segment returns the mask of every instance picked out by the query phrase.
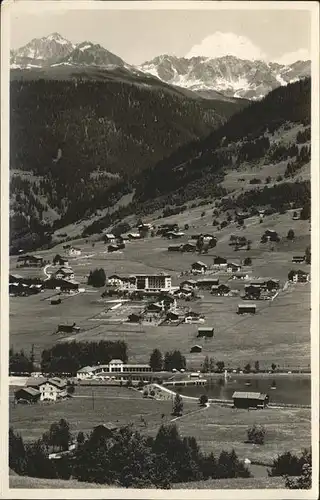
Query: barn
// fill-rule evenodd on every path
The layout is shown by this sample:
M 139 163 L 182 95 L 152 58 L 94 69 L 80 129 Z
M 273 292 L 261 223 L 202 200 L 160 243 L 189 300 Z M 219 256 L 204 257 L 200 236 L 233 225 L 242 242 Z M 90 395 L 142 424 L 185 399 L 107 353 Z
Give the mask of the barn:
M 19 389 L 14 393 L 14 395 L 15 401 L 19 403 L 35 403 L 39 401 L 40 397 L 40 392 L 38 389 L 31 387 L 24 387 Z
M 213 337 L 214 335 L 214 328 L 212 327 L 207 326 L 205 327 L 199 327 L 198 329 L 198 333 L 197 337 L 207 337 L 205 338 Z
M 249 392 L 235 391 L 232 396 L 234 407 L 239 408 L 265 408 L 269 401 L 269 395 L 257 392 Z
M 238 304 L 238 309 L 237 314 L 255 314 L 256 312 L 256 305 L 254 304 L 240 304 L 239 306 Z
M 202 351 L 202 346 L 199 345 L 195 345 L 191 347 L 190 352 L 191 353 L 201 353 Z

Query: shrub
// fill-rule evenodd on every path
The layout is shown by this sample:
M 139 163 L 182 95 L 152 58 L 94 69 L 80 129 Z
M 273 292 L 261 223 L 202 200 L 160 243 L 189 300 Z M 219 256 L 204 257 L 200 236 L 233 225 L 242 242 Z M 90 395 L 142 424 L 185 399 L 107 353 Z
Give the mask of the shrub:
M 257 444 L 261 445 L 264 444 L 265 438 L 265 428 L 261 426 L 257 426 L 255 425 L 249 428 L 248 427 L 247 434 L 248 440 L 250 443 Z
M 208 396 L 204 394 L 202 394 L 199 399 L 199 402 L 200 406 L 205 406 L 208 401 Z

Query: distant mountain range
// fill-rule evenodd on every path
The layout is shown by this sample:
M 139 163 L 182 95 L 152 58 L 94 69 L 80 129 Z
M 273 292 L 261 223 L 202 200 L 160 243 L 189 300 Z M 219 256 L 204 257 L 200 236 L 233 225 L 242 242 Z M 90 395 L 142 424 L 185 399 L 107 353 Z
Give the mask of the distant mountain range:
M 254 100 L 259 100 L 272 90 L 279 86 L 294 82 L 311 74 L 311 61 L 298 61 L 290 65 L 285 65 L 260 61 L 243 60 L 230 55 L 218 58 L 194 57 L 189 59 L 166 55 L 161 55 L 137 67 L 128 64 L 119 57 L 97 44 L 87 41 L 75 45 L 56 32 L 46 37 L 31 40 L 27 45 L 11 52 L 10 62 L 12 69 L 28 70 L 61 66 L 73 68 L 86 68 L 90 67 L 111 69 L 121 67 L 135 74 L 148 73 L 168 84 L 188 89 L 197 93 L 206 98 L 212 98 L 218 92 L 228 97 L 243 98 Z

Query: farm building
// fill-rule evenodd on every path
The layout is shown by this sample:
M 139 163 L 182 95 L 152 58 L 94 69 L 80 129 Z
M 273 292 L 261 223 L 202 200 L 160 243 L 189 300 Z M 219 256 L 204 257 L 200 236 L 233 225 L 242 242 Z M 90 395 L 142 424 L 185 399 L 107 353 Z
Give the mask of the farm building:
M 191 265 L 191 270 L 194 272 L 201 273 L 205 273 L 207 270 L 208 266 L 204 263 L 200 261 L 197 261 Z
M 77 333 L 80 331 L 80 327 L 76 327 L 76 323 L 72 323 L 74 324 L 61 324 L 58 326 L 57 333 Z
M 293 256 L 292 258 L 292 262 L 295 263 L 303 263 L 305 260 L 305 256 L 303 255 L 299 255 L 301 256 Z
M 207 337 L 207 338 L 215 336 L 214 335 L 214 328 L 212 327 L 207 326 L 205 327 L 199 327 L 198 329 L 198 333 L 197 337 Z
M 191 353 L 201 353 L 202 351 L 202 346 L 199 345 L 195 345 L 191 347 L 190 352 Z
M 168 251 L 171 252 L 178 252 L 182 251 L 182 245 L 175 244 L 177 245 L 171 245 L 168 247 Z
M 267 394 L 263 394 L 258 392 L 247 392 L 235 391 L 232 396 L 234 407 L 239 408 L 262 408 L 266 407 L 269 401 L 269 397 Z
M 100 424 L 94 427 L 92 434 L 92 439 L 95 438 L 99 439 L 102 438 L 108 438 L 112 436 L 114 432 L 118 431 L 118 426 L 111 422 L 109 422 L 104 424 Z
M 202 316 L 198 313 L 193 311 L 189 311 L 189 312 L 185 314 L 185 320 L 184 318 L 185 323 L 195 323 L 204 322 L 204 320 Z
M 169 231 L 164 234 L 164 236 L 168 239 L 176 239 L 180 238 L 184 236 L 184 232 L 178 231 L 180 232 L 170 231 Z
M 60 289 L 62 292 L 66 292 L 66 293 L 79 290 L 79 283 L 74 280 L 70 280 L 62 280 L 61 284 L 60 285 Z
M 53 265 L 58 265 L 63 267 L 67 267 L 69 265 L 68 260 L 67 258 L 63 257 L 58 254 L 54 257 L 53 261 Z
M 77 248 L 73 247 L 70 247 L 67 252 L 69 256 L 80 256 L 81 254 L 81 250 Z
M 262 288 L 259 286 L 255 286 L 250 284 L 245 286 L 245 298 L 247 299 L 256 300 L 260 299 Z
M 116 238 L 114 234 L 110 233 L 106 233 L 105 235 L 104 233 L 103 239 L 104 243 L 108 244 L 112 244 L 111 245 L 116 243 Z
M 212 286 L 219 285 L 219 278 L 216 278 L 212 277 L 210 278 L 205 278 L 197 280 L 196 285 L 197 283 L 197 287 L 201 290 L 208 289 L 210 290 Z
M 68 267 L 62 267 L 56 271 L 53 275 L 52 277 L 53 277 L 59 280 L 73 280 L 75 276 L 74 277 L 74 273 L 72 269 Z
M 231 262 L 232 263 L 228 263 L 227 266 L 226 271 L 229 273 L 233 273 L 240 272 L 241 270 L 241 266 L 242 265 Z
M 227 285 L 223 284 L 220 284 L 216 285 L 212 285 L 211 288 L 211 294 L 214 295 L 221 296 L 225 296 L 229 294 L 230 290 L 230 289 Z
M 161 313 L 164 309 L 164 305 L 165 304 L 157 302 L 159 303 L 151 303 L 146 306 L 145 311 L 148 312 L 157 313 Z
M 254 304 L 240 304 L 239 306 L 238 304 L 238 309 L 237 314 L 255 314 L 256 312 L 256 305 Z
M 44 265 L 44 261 L 42 257 L 30 255 L 26 255 L 24 256 L 19 256 L 17 260 L 18 263 L 20 263 L 20 267 L 41 267 Z
M 175 312 L 171 311 L 169 311 L 166 316 L 166 320 L 169 321 L 178 321 L 180 318 L 179 314 Z
M 26 384 L 26 388 L 30 388 L 35 389 L 39 392 L 39 397 L 40 401 L 50 400 L 54 401 L 68 396 L 66 389 L 67 385 L 66 381 L 60 378 L 56 377 L 50 378 L 48 379 L 40 377 L 39 378 L 31 379 L 27 380 Z
M 197 284 L 197 281 L 192 279 L 188 279 L 190 280 L 185 280 L 180 283 L 180 288 L 185 288 L 185 289 L 189 288 L 193 289 L 196 288 Z
M 35 403 L 39 401 L 41 393 L 38 389 L 31 387 L 23 387 L 15 391 L 14 396 L 15 402 L 20 403 Z
M 281 241 L 280 240 L 280 239 L 277 232 L 274 230 L 267 229 L 264 233 L 261 238 L 261 242 L 264 243 L 268 241 L 277 242 Z
M 291 271 L 289 274 L 289 280 L 293 282 L 305 283 L 309 281 L 310 277 L 309 273 L 306 272 L 301 270 L 296 270 L 298 271 Z

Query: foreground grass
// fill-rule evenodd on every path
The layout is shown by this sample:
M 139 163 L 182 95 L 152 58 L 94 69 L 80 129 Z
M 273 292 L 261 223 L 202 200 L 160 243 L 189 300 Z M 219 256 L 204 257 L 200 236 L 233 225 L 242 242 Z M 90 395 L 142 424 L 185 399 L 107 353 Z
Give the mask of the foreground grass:
M 279 489 L 284 488 L 284 483 L 282 478 L 278 477 L 272 478 L 245 478 L 225 479 L 201 481 L 186 483 L 179 483 L 172 485 L 172 489 L 267 489 Z M 75 480 L 43 479 L 20 476 L 11 476 L 9 479 L 9 487 L 13 488 L 28 489 L 26 488 L 37 489 L 95 489 L 116 488 L 112 485 L 101 485 L 93 483 L 87 483 L 79 482 Z

